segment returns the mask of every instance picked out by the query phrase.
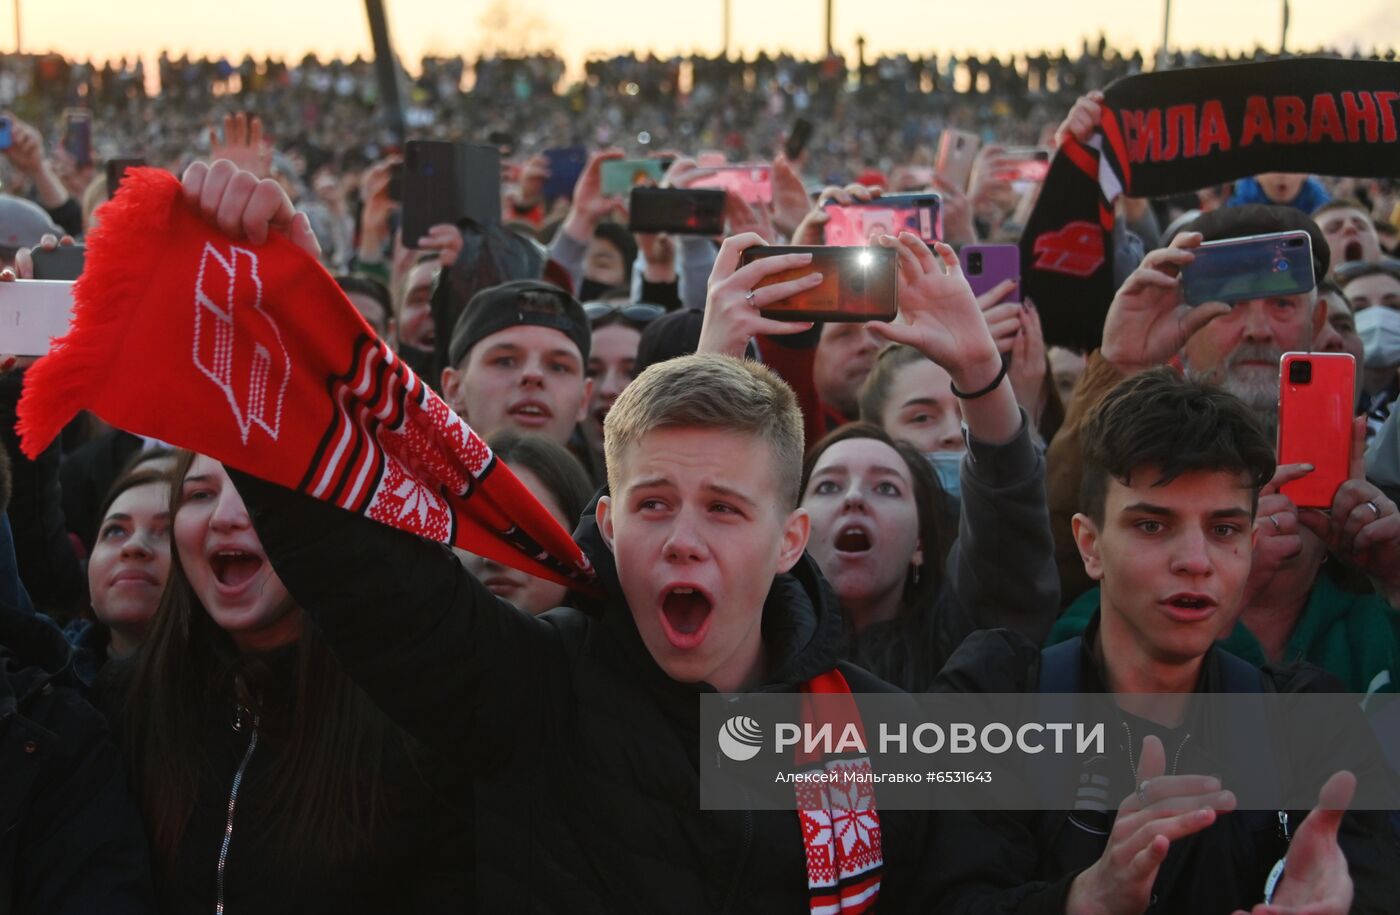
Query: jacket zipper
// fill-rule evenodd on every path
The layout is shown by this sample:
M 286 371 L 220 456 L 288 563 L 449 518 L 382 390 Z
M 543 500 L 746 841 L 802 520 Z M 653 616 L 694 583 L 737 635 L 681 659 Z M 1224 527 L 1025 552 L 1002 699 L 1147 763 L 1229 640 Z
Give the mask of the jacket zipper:
M 238 795 L 243 777 L 257 745 L 260 716 L 253 715 L 251 736 L 246 751 L 233 779 L 229 796 L 226 824 L 217 866 L 215 915 L 224 915 L 225 910 L 224 893 L 224 881 L 226 861 L 232 837 L 234 817 Z M 233 727 L 236 732 L 241 731 L 245 710 L 239 705 L 235 710 Z

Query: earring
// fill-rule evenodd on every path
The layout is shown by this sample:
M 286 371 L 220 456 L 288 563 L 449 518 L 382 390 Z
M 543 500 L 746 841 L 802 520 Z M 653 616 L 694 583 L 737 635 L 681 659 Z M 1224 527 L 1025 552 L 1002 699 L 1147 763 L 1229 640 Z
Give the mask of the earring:
M 920 565 L 914 565 L 912 571 L 912 577 L 911 582 L 912 586 L 917 587 L 920 580 Z

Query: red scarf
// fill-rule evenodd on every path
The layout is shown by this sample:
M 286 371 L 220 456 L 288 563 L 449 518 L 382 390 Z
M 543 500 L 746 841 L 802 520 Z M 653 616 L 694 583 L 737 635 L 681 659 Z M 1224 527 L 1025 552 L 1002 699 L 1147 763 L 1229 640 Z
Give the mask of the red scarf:
M 165 171 L 142 169 L 129 171 L 117 196 L 102 208 L 100 225 L 89 235 L 85 269 L 76 287 L 71 331 L 28 371 L 18 412 L 23 451 L 34 458 L 78 411 L 87 408 L 114 426 L 200 452 L 238 469 L 418 535 L 456 546 L 562 584 L 577 584 L 593 571 L 570 536 L 477 435 L 381 341 L 315 259 L 278 234 L 261 245 L 233 242 L 208 225 L 183 199 L 179 182 Z
M 882 835 L 873 782 L 844 781 L 849 774 L 869 776 L 872 771 L 868 754 L 826 756 L 805 753 L 799 742 L 795 763 L 797 773 L 820 771 L 835 776 L 831 782 L 810 782 L 798 779 L 796 790 L 798 813 L 806 852 L 811 915 L 849 915 L 875 910 L 883 871 Z M 860 715 L 844 676 L 835 669 L 809 680 L 802 688 L 802 720 L 818 727 L 829 723 L 837 736 L 850 724 L 855 724 L 862 746 L 868 746 Z

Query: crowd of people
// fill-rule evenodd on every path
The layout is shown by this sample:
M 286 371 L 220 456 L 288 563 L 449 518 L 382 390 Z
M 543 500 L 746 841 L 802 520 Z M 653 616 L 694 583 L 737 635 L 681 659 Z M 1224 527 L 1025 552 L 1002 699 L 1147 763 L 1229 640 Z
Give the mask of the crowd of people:
M 0 62 L 11 139 L 0 206 L 0 281 L 32 279 L 36 254 L 90 241 L 109 265 L 146 240 L 120 234 L 122 204 L 159 186 L 145 177 L 111 197 L 102 160 L 135 154 L 179 177 L 174 203 L 208 232 L 254 250 L 297 249 L 309 285 L 326 271 L 374 344 L 423 381 L 532 495 L 502 506 L 511 536 L 475 553 L 326 496 L 269 482 L 256 462 L 212 457 L 197 418 L 187 441 L 80 415 L 42 450 L 22 449 L 24 399 L 51 357 L 3 356 L 0 388 L 0 912 L 770 911 L 1384 913 L 1400 905 L 1400 817 L 1346 807 L 1359 780 L 1394 778 L 1396 722 L 1378 718 L 1361 762 L 1315 788 L 1312 809 L 1246 812 L 1191 740 L 1190 721 L 1137 717 L 1078 775 L 1102 800 L 1053 812 L 880 811 L 873 839 L 820 839 L 791 811 L 702 810 L 697 706 L 704 692 L 1354 693 L 1357 722 L 1370 696 L 1400 690 L 1400 178 L 1265 172 L 1175 196 L 1105 201 L 1121 242 L 1101 337 L 1086 350 L 1048 345 L 1041 313 L 1011 280 L 974 295 L 957 252 L 969 244 L 1016 241 L 1043 186 L 1005 175 L 1006 147 L 1038 143 L 1081 152 L 1104 131 L 1106 84 L 1153 68 L 1098 41 L 1071 55 L 885 57 L 874 61 L 620 57 L 590 61 L 574 86 L 556 57 L 425 60 L 407 98 L 414 136 L 489 141 L 503 152 L 501 224 L 445 223 L 407 239 L 391 183 L 402 154 L 384 121 L 371 62 L 159 60 L 157 92 L 139 62 L 94 67 L 48 56 Z M 896 190 L 939 194 L 942 236 L 878 235 L 897 263 L 898 320 L 861 323 L 778 321 L 763 310 L 822 283 L 807 252 L 744 260 L 757 245 L 821 246 L 828 205 L 869 201 Z M 772 203 L 727 196 L 721 236 L 630 232 L 626 197 L 605 193 L 601 173 L 621 149 L 674 151 L 664 183 L 682 187 L 704 151 L 771 165 Z M 1323 507 L 1295 504 L 1288 486 L 1316 468 L 1278 460 L 1280 360 L 1285 352 L 1350 354 L 1356 361 L 1348 478 Z M 1308 235 L 1314 279 L 1303 292 L 1183 305 L 1180 275 L 1204 244 L 1285 231 Z M 933 150 L 950 127 L 985 140 L 964 181 L 936 174 Z M 546 148 L 579 142 L 591 152 L 570 194 L 549 200 Z M 93 161 L 75 162 L 62 137 L 63 110 L 80 103 L 92 112 Z M 796 115 L 817 125 L 809 149 L 791 159 L 780 149 Z M 121 308 L 89 272 L 81 308 Z M 577 575 L 546 574 L 559 528 Z M 260 310 L 298 309 L 268 281 Z M 434 453 L 416 451 L 406 473 L 437 474 Z M 1176 69 L 1237 61 L 1178 53 Z M 830 849 L 836 876 L 811 864 Z

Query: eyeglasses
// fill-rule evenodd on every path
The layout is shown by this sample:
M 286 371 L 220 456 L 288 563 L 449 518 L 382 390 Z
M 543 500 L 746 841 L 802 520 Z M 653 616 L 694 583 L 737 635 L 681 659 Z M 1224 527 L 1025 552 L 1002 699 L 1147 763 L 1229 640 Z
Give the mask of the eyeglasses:
M 646 303 L 614 303 L 595 301 L 582 304 L 591 325 L 615 315 L 635 324 L 646 324 L 665 314 L 666 310 L 663 306 Z

